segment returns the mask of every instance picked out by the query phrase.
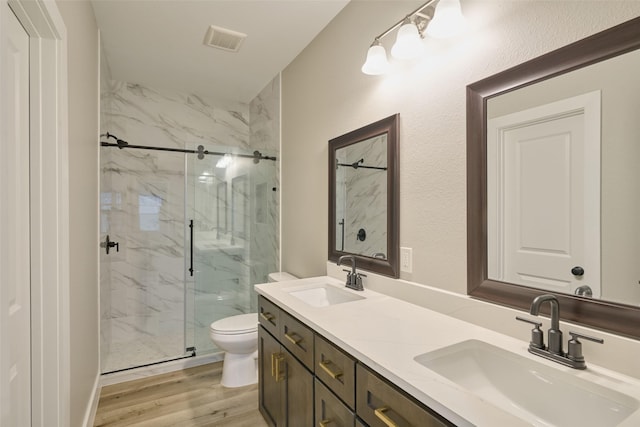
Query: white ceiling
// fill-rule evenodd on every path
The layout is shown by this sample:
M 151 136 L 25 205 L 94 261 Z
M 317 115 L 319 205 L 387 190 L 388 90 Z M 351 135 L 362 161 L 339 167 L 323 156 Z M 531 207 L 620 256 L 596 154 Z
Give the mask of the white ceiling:
M 223 102 L 249 102 L 281 71 L 296 57 L 350 0 L 96 0 L 92 0 L 95 16 L 100 29 L 103 46 L 113 79 L 207 96 Z M 237 54 L 203 45 L 204 35 L 211 24 L 249 35 Z

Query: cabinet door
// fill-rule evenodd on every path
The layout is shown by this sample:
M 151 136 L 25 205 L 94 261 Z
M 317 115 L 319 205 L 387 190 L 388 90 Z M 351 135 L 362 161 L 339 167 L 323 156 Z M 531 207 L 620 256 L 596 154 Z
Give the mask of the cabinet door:
M 313 385 L 313 376 L 293 355 L 283 348 L 285 367 L 285 379 L 283 383 L 284 387 L 284 407 L 286 423 L 287 427 L 300 427 L 313 425 L 314 406 Z
M 276 371 L 276 367 L 282 366 L 284 368 L 283 363 L 277 358 L 282 357 L 280 344 L 260 325 L 258 334 L 259 344 L 259 408 L 261 413 L 269 425 L 273 427 L 277 427 L 284 426 L 283 420 L 281 388 L 282 380 L 279 381 L 276 375 L 281 373 Z

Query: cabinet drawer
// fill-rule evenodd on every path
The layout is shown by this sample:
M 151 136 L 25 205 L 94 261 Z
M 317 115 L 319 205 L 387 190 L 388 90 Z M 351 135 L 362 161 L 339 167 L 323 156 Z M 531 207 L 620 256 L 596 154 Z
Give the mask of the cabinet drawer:
M 284 346 L 306 366 L 309 370 L 313 371 L 314 345 L 314 332 L 309 328 L 282 310 L 280 313 L 281 329 L 281 333 L 280 337 Z
M 361 419 L 372 427 L 385 427 L 389 426 L 408 427 L 439 427 L 452 425 L 433 412 L 415 402 L 360 364 L 358 364 L 356 375 L 356 412 Z
M 320 379 L 341 399 L 352 409 L 355 409 L 355 361 L 346 354 L 317 334 L 315 340 L 315 375 Z
M 259 296 L 258 301 L 258 305 L 259 321 L 262 326 L 275 337 L 279 339 L 280 317 L 281 312 L 279 308 L 268 300 L 260 295 Z
M 346 406 L 320 381 L 316 377 L 315 382 L 315 426 L 322 427 L 355 427 L 355 414 Z

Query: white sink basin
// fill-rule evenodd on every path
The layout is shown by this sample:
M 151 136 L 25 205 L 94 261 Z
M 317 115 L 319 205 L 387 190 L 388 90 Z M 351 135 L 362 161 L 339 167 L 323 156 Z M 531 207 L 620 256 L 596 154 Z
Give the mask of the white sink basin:
M 311 306 L 316 307 L 324 307 L 337 304 L 364 299 L 365 297 L 327 284 L 319 284 L 312 287 L 308 287 L 303 289 L 297 288 L 291 290 L 283 289 L 289 293 L 289 294 Z
M 468 340 L 414 357 L 415 361 L 485 400 L 537 426 L 566 426 L 595 427 L 616 426 L 640 407 L 640 403 L 636 399 L 603 386 L 585 380 L 573 374 L 544 365 L 517 354 L 477 340 Z

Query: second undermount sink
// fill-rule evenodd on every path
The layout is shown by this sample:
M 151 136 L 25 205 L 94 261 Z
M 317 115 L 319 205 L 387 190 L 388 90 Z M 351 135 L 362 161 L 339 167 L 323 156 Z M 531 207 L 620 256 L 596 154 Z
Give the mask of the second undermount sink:
M 629 396 L 609 388 L 583 379 L 571 373 L 555 369 L 522 356 L 478 340 L 468 340 L 414 357 L 415 361 L 487 401 L 536 426 L 568 426 L 595 427 L 616 426 L 640 408 L 640 402 Z
M 303 289 L 299 288 L 296 288 L 286 291 L 292 296 L 300 300 L 313 307 L 324 307 L 337 304 L 364 299 L 364 296 L 359 295 L 328 284 L 318 284 L 317 286 L 309 287 Z

